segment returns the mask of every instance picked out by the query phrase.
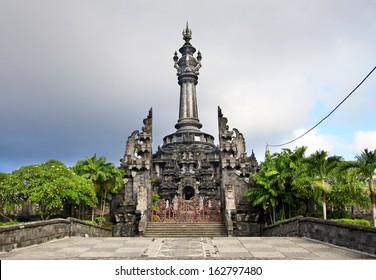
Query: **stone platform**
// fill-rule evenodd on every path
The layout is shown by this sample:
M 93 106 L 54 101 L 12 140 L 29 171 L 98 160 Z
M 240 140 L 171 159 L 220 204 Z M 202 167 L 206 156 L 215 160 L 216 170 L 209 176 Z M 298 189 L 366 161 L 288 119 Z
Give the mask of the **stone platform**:
M 0 260 L 32 259 L 41 260 L 107 259 L 111 260 L 132 259 L 153 259 L 157 260 L 176 259 L 208 260 L 233 259 L 286 260 L 297 259 L 310 260 L 321 259 L 334 260 L 357 259 L 376 259 L 376 256 L 366 254 L 304 238 L 290 237 L 201 237 L 179 238 L 117 237 L 104 238 L 100 237 L 85 238 L 81 237 L 72 237 L 52 241 L 38 245 L 0 253 Z

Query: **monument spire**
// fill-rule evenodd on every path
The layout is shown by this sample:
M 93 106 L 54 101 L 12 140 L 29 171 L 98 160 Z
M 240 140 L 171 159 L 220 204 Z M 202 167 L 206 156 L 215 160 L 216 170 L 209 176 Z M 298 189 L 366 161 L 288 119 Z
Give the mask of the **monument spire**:
M 185 30 L 183 30 L 183 39 L 187 42 L 185 43 L 189 43 L 189 42 L 192 38 L 192 32 L 189 28 L 188 25 L 188 21 L 187 21 Z
M 196 86 L 198 82 L 199 69 L 201 68 L 201 61 L 202 57 L 200 51 L 195 58 L 194 55 L 196 49 L 191 45 L 190 41 L 192 38 L 192 33 L 187 21 L 186 27 L 183 31 L 182 35 L 185 42 L 183 46 L 179 50 L 182 56 L 179 58 L 176 50 L 173 58 L 174 62 L 174 66 L 177 70 L 178 82 L 180 86 L 180 94 L 179 117 L 178 121 L 175 127 L 178 131 L 199 131 L 202 126 L 198 118 L 198 110 L 196 92 Z

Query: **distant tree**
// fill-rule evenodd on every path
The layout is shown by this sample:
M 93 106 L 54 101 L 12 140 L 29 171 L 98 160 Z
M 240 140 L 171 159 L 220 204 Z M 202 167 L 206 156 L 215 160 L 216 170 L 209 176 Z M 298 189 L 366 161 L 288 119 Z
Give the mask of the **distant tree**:
M 290 195 L 294 197 L 294 201 L 295 215 L 305 215 L 309 214 L 309 206 L 312 202 L 316 201 L 315 197 L 317 196 L 315 190 L 312 185 L 312 178 L 309 173 L 310 169 L 306 162 L 306 153 L 307 149 L 306 145 L 301 147 L 296 147 L 294 151 L 290 154 L 291 182 L 292 187 L 289 190 L 291 194 Z
M 245 195 L 248 200 L 252 202 L 253 206 L 262 206 L 265 212 L 269 214 L 270 222 L 275 223 L 277 219 L 286 219 L 286 205 L 289 218 L 291 215 L 291 209 L 294 208 L 295 202 L 295 197 L 292 191 L 293 185 L 293 177 L 295 165 L 293 163 L 293 155 L 296 154 L 289 149 L 285 149 L 280 153 L 271 154 L 268 150 L 265 155 L 265 161 L 260 164 L 260 171 L 252 176 L 256 186 L 253 186 L 246 191 Z
M 65 166 L 62 162 L 55 160 L 50 160 L 38 165 L 34 165 L 24 166 L 12 172 L 10 180 L 10 185 L 22 191 L 23 198 L 28 201 L 39 205 L 39 212 L 42 219 L 47 219 L 52 215 L 58 215 L 64 205 L 79 206 L 84 205 L 93 206 L 97 203 L 97 199 L 91 181 L 83 179 Z
M 375 228 L 376 226 L 376 196 L 374 184 L 375 180 L 376 172 L 376 150 L 370 151 L 368 149 L 364 149 L 360 155 L 356 155 L 355 161 L 348 162 L 344 168 L 347 169 L 352 169 L 356 171 L 358 175 L 359 180 L 366 182 L 368 188 L 368 192 L 370 197 L 371 203 L 372 219 L 372 223 Z
M 94 188 L 97 195 L 100 199 L 100 210 L 101 208 L 100 221 L 102 222 L 105 210 L 106 204 L 106 197 L 109 192 L 114 192 L 123 185 L 122 179 L 124 175 L 124 172 L 116 167 L 113 163 L 109 163 L 105 157 L 97 157 L 95 153 L 93 157 L 88 157 L 84 160 L 80 160 L 73 168 L 74 172 L 82 177 L 90 180 L 94 184 Z M 95 209 L 93 208 L 92 216 L 92 220 L 94 220 L 94 213 Z
M 23 201 L 22 190 L 16 186 L 11 185 L 11 175 L 7 173 L 0 173 L 0 216 L 10 221 L 14 221 L 11 217 L 15 212 L 15 208 L 20 205 L 21 205 Z
M 309 157 L 305 157 L 307 147 L 297 147 L 293 150 L 285 149 L 278 153 L 272 154 L 267 150 L 264 161 L 260 163 L 260 171 L 252 176 L 254 184 L 246 191 L 245 195 L 248 200 L 252 202 L 253 206 L 262 208 L 269 217 L 270 223 L 296 215 L 304 215 L 317 214 L 315 204 L 322 205 L 324 219 L 325 219 L 328 206 L 333 215 L 351 215 L 349 208 L 353 211 L 355 207 L 367 208 L 371 197 L 374 205 L 376 200 L 375 196 L 374 179 L 370 182 L 369 178 L 375 178 L 375 174 L 370 172 L 376 168 L 371 165 L 373 152 L 366 151 L 353 162 L 347 162 L 338 156 L 331 156 L 325 151 L 317 151 Z M 370 196 L 365 195 L 365 188 Z
M 358 174 L 355 169 L 351 168 L 346 168 L 348 165 L 348 161 L 343 161 L 338 167 L 335 171 L 334 175 L 333 180 L 331 180 L 332 191 L 327 196 L 328 205 L 331 205 L 332 212 L 337 213 L 345 213 L 351 209 L 352 213 L 354 209 L 356 207 L 366 208 L 369 204 L 369 198 L 365 193 L 367 188 L 366 184 L 362 181 L 358 179 Z M 347 216 L 341 217 L 337 215 L 339 219 L 340 218 L 347 218 Z
M 309 157 L 308 157 L 306 161 L 308 165 L 309 169 L 309 174 L 312 176 L 314 189 L 315 188 L 321 192 L 322 203 L 323 211 L 323 218 L 325 219 L 327 218 L 326 203 L 326 195 L 332 191 L 332 188 L 330 184 L 331 176 L 333 176 L 335 170 L 338 166 L 338 163 L 342 161 L 342 157 L 336 156 L 328 156 L 328 152 L 320 150 L 321 151 L 317 151 Z

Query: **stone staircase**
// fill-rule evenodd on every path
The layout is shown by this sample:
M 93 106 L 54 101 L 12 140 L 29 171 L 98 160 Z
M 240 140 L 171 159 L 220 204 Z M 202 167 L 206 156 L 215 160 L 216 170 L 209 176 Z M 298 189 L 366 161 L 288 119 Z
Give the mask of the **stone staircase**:
M 184 223 L 175 222 L 173 223 L 149 222 L 145 231 L 144 234 L 145 237 L 223 237 L 227 236 L 227 232 L 224 223 L 220 222 L 206 222 Z

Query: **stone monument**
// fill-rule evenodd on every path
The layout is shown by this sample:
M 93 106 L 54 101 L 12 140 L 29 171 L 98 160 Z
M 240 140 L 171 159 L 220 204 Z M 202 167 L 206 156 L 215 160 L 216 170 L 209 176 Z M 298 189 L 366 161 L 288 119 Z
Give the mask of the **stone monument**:
M 179 50 L 180 56 L 175 52 L 173 58 L 180 90 L 179 118 L 175 126 L 176 132 L 163 137 L 163 145 L 158 147 L 156 152 L 152 154 L 152 108 L 145 120 L 141 132 L 135 131 L 128 137 L 124 156 L 121 160 L 121 167 L 126 173 L 124 188 L 113 201 L 112 209 L 115 223 L 114 236 L 129 236 L 143 233 L 148 223 L 152 221 L 152 194 L 157 194 L 165 201 L 160 204 L 165 210 L 178 212 L 182 205 L 196 205 L 193 211 L 215 210 L 215 215 L 205 214 L 205 221 L 221 221 L 225 223 L 229 235 L 252 235 L 252 223 L 257 223 L 257 215 L 243 195 L 249 186 L 249 177 L 258 169 L 258 163 L 253 152 L 248 158 L 246 151 L 245 138 L 236 128 L 230 130 L 220 108 L 218 108 L 219 145 L 216 145 L 213 136 L 201 131 L 202 125 L 199 120 L 196 89 L 202 57 L 200 51 L 195 56 L 196 48 L 191 45 L 192 32 L 187 25 L 183 32 L 183 38 L 185 42 Z M 129 218 L 125 219 L 121 217 L 124 212 L 128 213 Z M 192 221 L 192 217 L 187 220 L 176 220 L 188 222 Z M 196 214 L 195 222 L 201 221 Z M 192 200 L 191 204 L 187 203 Z

